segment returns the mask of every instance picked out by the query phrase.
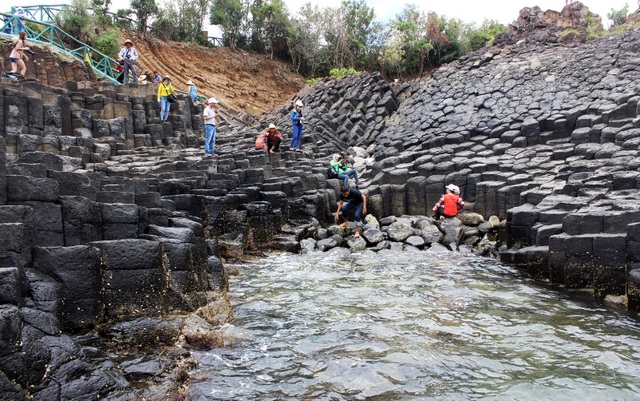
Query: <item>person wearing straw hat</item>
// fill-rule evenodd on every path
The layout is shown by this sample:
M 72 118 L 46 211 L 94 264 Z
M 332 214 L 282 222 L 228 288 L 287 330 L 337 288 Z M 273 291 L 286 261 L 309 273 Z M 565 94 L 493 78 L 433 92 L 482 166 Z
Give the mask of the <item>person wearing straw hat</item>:
M 212 157 L 214 153 L 215 147 L 216 121 L 218 114 L 216 110 L 218 106 L 219 102 L 216 98 L 212 97 L 207 100 L 208 106 L 204 109 L 203 113 L 203 117 L 205 126 L 205 132 L 206 136 L 205 141 L 205 157 Z
M 135 62 L 139 56 L 137 50 L 133 46 L 133 42 L 127 39 L 124 43 L 124 46 L 121 50 L 118 56 L 120 63 L 124 69 L 124 82 L 125 84 L 129 83 L 129 73 L 130 71 L 134 82 L 138 83 L 137 74 L 135 68 Z
M 459 187 L 453 184 L 450 184 L 445 187 L 446 192 L 435 205 L 433 209 L 434 214 L 433 218 L 438 221 L 443 217 L 455 217 L 464 206 L 464 202 L 460 195 L 460 191 Z
M 266 138 L 266 142 L 269 153 L 274 153 L 275 151 L 279 151 L 280 144 L 283 138 L 282 135 L 275 125 L 276 124 L 270 123 L 266 131 L 267 133 Z
M 197 89 L 193 81 L 191 80 L 190 79 L 187 83 L 189 86 L 189 92 L 188 90 L 189 96 L 194 104 L 196 104 L 195 103 L 197 99 Z

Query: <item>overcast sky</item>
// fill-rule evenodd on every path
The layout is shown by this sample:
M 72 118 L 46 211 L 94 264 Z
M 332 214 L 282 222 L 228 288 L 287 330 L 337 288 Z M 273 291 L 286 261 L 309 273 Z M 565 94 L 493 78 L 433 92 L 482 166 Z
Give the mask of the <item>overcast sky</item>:
M 366 0 L 367 4 L 375 9 L 377 20 L 386 21 L 392 18 L 401 11 L 406 4 L 417 4 L 426 11 L 434 11 L 439 15 L 451 18 L 458 18 L 466 22 L 475 22 L 479 24 L 485 19 L 494 19 L 506 24 L 515 20 L 521 8 L 537 6 L 544 10 L 550 9 L 560 11 L 565 5 L 565 0 L 436 0 Z M 617 10 L 623 8 L 625 3 L 629 4 L 630 11 L 635 11 L 638 6 L 637 0 L 584 0 L 583 3 L 592 11 L 601 15 L 605 28 L 611 24 L 605 16 L 613 8 Z M 10 10 L 10 4 L 30 5 L 39 4 L 60 4 L 69 3 L 69 1 L 59 0 L 3 0 L 0 9 L 6 11 Z M 291 13 L 296 13 L 306 1 L 302 0 L 285 0 Z M 341 0 L 311 0 L 312 4 L 317 4 L 322 7 L 330 6 L 334 7 L 340 4 Z M 129 0 L 112 0 L 113 9 L 129 7 Z M 155 0 L 160 4 L 164 0 Z

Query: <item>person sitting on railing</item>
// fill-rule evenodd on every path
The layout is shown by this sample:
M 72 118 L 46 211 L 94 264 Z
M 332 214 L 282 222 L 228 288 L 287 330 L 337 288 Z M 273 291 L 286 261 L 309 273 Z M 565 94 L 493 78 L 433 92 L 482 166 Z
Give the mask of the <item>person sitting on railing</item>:
M 139 57 L 138 53 L 134 47 L 131 40 L 127 40 L 124 42 L 124 46 L 121 50 L 118 56 L 120 64 L 124 67 L 124 84 L 129 83 L 129 71 L 132 73 L 133 82 L 137 83 L 138 81 L 134 63 Z
M 24 77 L 26 73 L 27 68 L 25 62 L 28 61 L 28 56 L 24 53 L 30 51 L 30 48 L 26 46 L 26 31 L 21 31 L 18 36 L 14 41 L 15 44 L 9 56 L 10 63 L 12 68 L 11 73 L 15 73 L 18 72 L 18 67 L 20 67 L 20 74 Z

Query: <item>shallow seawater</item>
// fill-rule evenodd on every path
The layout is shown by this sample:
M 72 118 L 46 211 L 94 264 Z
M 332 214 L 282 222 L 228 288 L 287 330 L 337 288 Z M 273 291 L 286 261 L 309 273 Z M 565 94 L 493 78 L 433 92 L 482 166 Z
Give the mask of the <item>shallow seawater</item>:
M 570 294 L 527 278 L 494 260 L 449 253 L 411 252 L 401 253 L 389 251 L 372 256 L 356 255 L 345 258 L 335 254 L 273 255 L 255 264 L 239 265 L 241 275 L 232 278 L 230 294 L 237 320 L 221 329 L 229 345 L 223 348 L 194 354 L 200 363 L 197 371 L 192 371 L 187 400 L 572 400 L 640 400 L 640 322 L 636 316 L 605 308 L 593 302 L 590 296 Z

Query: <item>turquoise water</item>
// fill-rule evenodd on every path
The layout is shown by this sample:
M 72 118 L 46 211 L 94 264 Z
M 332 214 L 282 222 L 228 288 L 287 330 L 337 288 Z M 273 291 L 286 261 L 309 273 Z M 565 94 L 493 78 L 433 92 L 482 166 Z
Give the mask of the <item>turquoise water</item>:
M 640 400 L 640 322 L 636 317 L 595 304 L 590 295 L 570 294 L 523 277 L 520 273 L 493 260 L 450 253 L 410 252 L 402 253 L 386 251 L 345 257 L 337 254 L 275 255 L 254 264 L 239 265 L 240 275 L 232 278 L 230 295 L 237 320 L 221 329 L 228 343 L 227 347 L 194 354 L 199 363 L 187 391 L 187 400 L 573 400 Z

